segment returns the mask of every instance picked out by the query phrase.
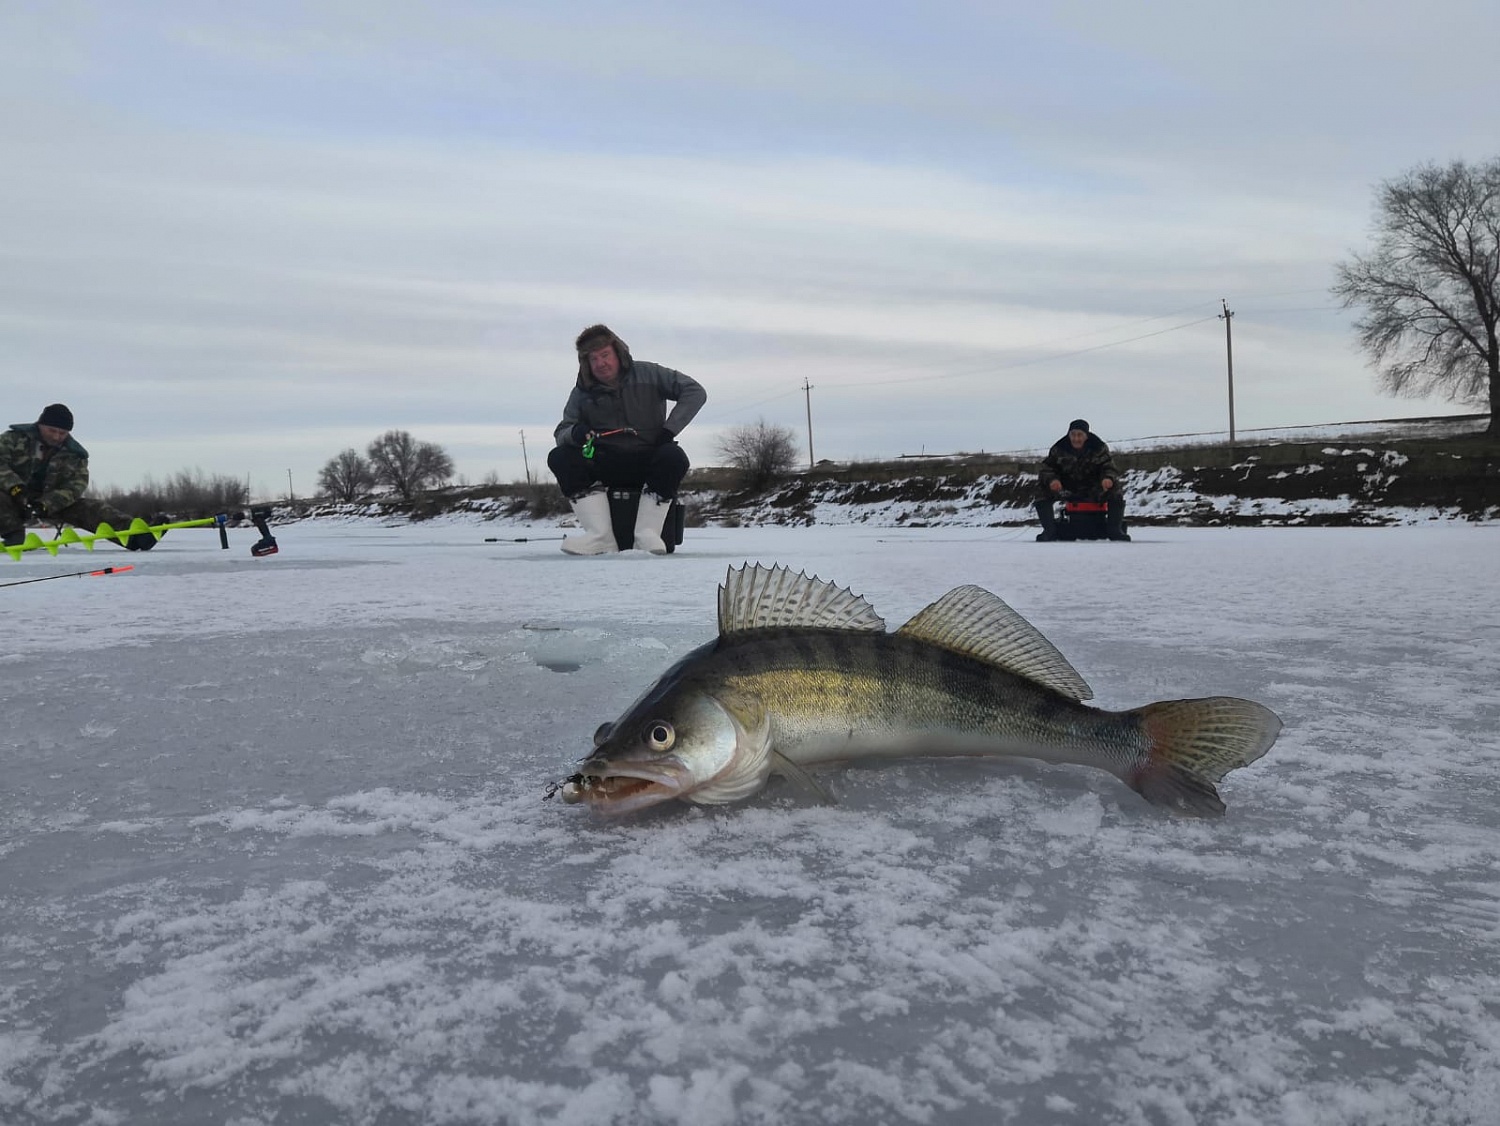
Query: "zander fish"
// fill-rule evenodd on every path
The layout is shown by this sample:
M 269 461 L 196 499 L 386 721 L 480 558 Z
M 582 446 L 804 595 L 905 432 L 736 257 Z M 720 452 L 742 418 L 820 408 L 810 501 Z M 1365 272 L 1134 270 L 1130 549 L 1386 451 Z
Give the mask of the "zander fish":
M 1230 771 L 1261 758 L 1283 727 L 1276 714 L 1256 702 L 1230 697 L 1164 701 L 1118 712 L 1086 706 L 1091 689 L 1055 647 L 1001 599 L 976 585 L 956 587 L 891 634 L 865 598 L 805 574 L 748 564 L 728 572 L 718 598 L 719 636 L 677 662 L 613 724 L 606 723 L 594 734 L 595 749 L 571 778 L 554 786 L 566 801 L 614 814 L 637 810 L 674 798 L 708 804 L 730 803 L 756 793 L 774 772 L 817 790 L 808 769 L 856 759 L 950 756 L 1016 756 L 1106 769 L 1154 804 L 1191 816 L 1218 816 L 1226 809 L 1214 786 Z

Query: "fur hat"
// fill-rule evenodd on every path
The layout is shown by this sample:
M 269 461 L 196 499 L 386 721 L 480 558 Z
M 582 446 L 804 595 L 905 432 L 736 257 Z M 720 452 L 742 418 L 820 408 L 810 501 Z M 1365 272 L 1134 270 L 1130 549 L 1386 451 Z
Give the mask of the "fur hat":
M 579 359 L 579 377 L 586 380 L 592 378 L 588 361 L 589 354 L 607 345 L 613 345 L 621 368 L 625 369 L 631 367 L 632 359 L 629 349 L 621 339 L 604 324 L 596 324 L 586 328 L 578 335 L 575 344 Z
M 1087 433 L 1091 432 L 1089 424 L 1085 419 L 1074 419 L 1069 423 L 1068 428 L 1069 432 L 1076 430 L 1081 430 Z
M 582 330 L 576 340 L 576 349 L 580 358 L 585 358 L 588 354 L 601 348 L 608 344 L 615 344 L 618 338 L 605 324 L 595 324 Z
M 68 406 L 58 403 L 45 406 L 37 421 L 38 425 L 53 427 L 71 432 L 74 426 L 74 417 Z

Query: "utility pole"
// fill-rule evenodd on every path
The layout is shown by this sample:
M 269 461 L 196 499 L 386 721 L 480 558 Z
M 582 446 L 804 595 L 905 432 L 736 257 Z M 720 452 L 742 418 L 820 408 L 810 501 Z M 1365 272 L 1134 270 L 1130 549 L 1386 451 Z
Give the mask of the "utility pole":
M 815 464 L 813 445 L 811 408 L 810 403 L 810 393 L 812 386 L 804 376 L 804 388 L 806 403 L 809 457 L 809 469 L 813 468 Z
M 1225 321 L 1226 333 L 1226 348 L 1228 387 L 1229 430 L 1229 446 L 1234 446 L 1236 437 L 1235 424 L 1232 349 L 1232 340 L 1231 321 L 1234 314 L 1227 306 L 1227 300 L 1221 298 L 1223 312 L 1219 317 Z
M 523 453 L 523 465 L 525 469 L 525 477 L 528 485 L 532 484 L 532 479 L 529 467 L 529 461 L 527 454 L 526 443 L 524 429 L 520 431 L 521 442 Z
M 292 472 L 289 467 L 287 471 L 288 481 L 288 499 L 289 503 L 295 502 L 295 497 L 293 489 L 292 476 Z

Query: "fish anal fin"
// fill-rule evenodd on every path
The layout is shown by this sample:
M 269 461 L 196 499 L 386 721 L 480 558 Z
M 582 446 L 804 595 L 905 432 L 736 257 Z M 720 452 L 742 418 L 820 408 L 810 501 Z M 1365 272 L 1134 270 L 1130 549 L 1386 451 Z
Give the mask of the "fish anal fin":
M 885 623 L 863 597 L 803 572 L 795 574 L 781 564 L 769 568 L 746 563 L 737 569 L 730 567 L 719 590 L 718 609 L 720 635 L 752 630 L 776 628 L 814 628 L 885 632 Z
M 1077 702 L 1089 699 L 1094 695 L 1084 679 L 1042 633 L 995 594 L 975 585 L 955 588 L 917 614 L 896 632 L 978 659 L 1045 686 Z

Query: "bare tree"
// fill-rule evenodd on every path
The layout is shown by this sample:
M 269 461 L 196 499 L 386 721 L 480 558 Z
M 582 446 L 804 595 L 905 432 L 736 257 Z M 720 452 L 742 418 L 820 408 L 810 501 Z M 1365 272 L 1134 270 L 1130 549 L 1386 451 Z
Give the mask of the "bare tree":
M 132 489 L 110 488 L 104 491 L 104 498 L 114 506 L 131 515 L 169 514 L 178 519 L 197 518 L 244 507 L 248 499 L 248 487 L 243 479 L 220 474 L 208 475 L 200 468 L 181 470 L 162 483 L 148 477 Z
M 368 492 L 376 483 L 375 475 L 369 461 L 355 449 L 347 448 L 323 465 L 318 477 L 318 488 L 325 494 L 338 501 L 351 502 Z
M 755 423 L 736 427 L 725 433 L 716 444 L 717 451 L 727 464 L 739 470 L 746 488 L 759 491 L 790 471 L 797 462 L 796 434 L 788 428 L 771 426 L 762 419 Z
M 1500 439 L 1500 158 L 1474 167 L 1459 160 L 1445 167 L 1424 164 L 1378 187 L 1374 250 L 1338 266 L 1338 280 L 1332 291 L 1348 307 L 1364 307 L 1355 323 L 1361 345 L 1377 368 L 1382 386 L 1393 394 L 1415 396 L 1441 393 L 1451 400 L 1489 408 L 1488 436 Z
M 368 449 L 369 462 L 376 483 L 390 487 L 405 501 L 410 502 L 418 493 L 444 482 L 453 475 L 454 468 L 450 456 L 436 443 L 416 441 L 408 431 L 390 430 L 372 442 Z

